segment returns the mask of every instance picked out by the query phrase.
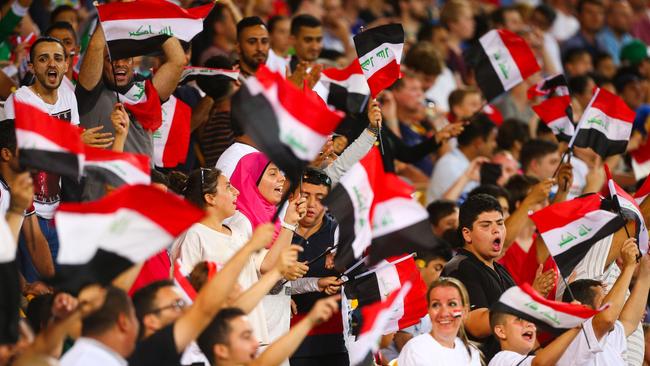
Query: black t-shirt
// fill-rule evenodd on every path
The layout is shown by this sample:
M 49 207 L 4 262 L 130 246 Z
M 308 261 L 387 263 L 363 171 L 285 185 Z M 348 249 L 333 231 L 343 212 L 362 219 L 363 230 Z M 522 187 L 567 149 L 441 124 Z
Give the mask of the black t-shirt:
M 177 352 L 174 336 L 174 322 L 153 334 L 147 338 L 137 343 L 134 351 L 128 359 L 129 366 L 163 366 L 167 365 L 172 366 L 179 366 L 182 353 Z
M 489 308 L 498 301 L 501 295 L 509 288 L 516 285 L 514 281 L 504 266 L 494 262 L 494 269 L 487 266 L 482 262 L 472 253 L 464 249 L 460 249 L 457 255 L 449 262 L 445 266 L 442 275 L 457 278 L 464 284 L 467 289 L 470 299 L 471 310 L 483 308 Z M 492 336 L 481 339 L 477 339 L 470 336 L 473 340 L 483 343 L 481 348 L 488 361 L 500 350 L 498 341 Z

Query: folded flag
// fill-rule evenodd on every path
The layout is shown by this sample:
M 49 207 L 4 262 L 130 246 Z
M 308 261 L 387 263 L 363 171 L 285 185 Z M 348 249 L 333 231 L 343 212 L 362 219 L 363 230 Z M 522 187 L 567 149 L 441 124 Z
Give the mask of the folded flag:
M 21 300 L 21 293 L 19 279 L 19 271 L 15 260 L 17 247 L 17 239 L 13 236 L 4 216 L 0 214 L 0 289 L 3 299 L 0 303 L 0 344 L 13 344 L 17 342 L 19 337 L 18 322 L 19 324 L 19 312 Z
M 647 177 L 650 173 L 650 141 L 646 138 L 642 144 L 638 148 L 633 151 L 630 151 L 632 169 L 636 180 L 640 180 Z
M 182 41 L 190 42 L 194 36 L 203 30 L 203 19 L 209 14 L 213 7 L 212 3 L 192 8 L 185 9 L 171 2 L 162 0 L 140 0 L 131 2 L 116 2 L 97 5 L 98 16 L 102 26 L 111 57 L 114 60 L 149 54 L 160 50 L 161 45 L 170 37 L 175 37 Z
M 411 283 L 407 282 L 398 290 L 394 291 L 383 301 L 366 306 L 360 309 L 360 333 L 355 342 L 351 344 L 349 349 L 350 361 L 350 366 L 356 366 L 362 364 L 368 364 L 372 357 L 373 353 L 378 351 L 379 343 L 382 335 L 394 332 L 390 330 L 391 319 L 394 319 L 411 288 Z
M 532 99 L 537 96 L 546 97 L 565 96 L 569 96 L 568 84 L 563 74 L 556 74 L 558 75 L 551 76 L 545 79 L 530 87 L 527 92 L 528 100 Z
M 159 96 L 151 80 L 146 80 L 133 83 L 135 84 L 124 94 L 119 95 L 120 101 L 124 103 L 125 109 L 130 112 L 140 125 L 147 131 L 156 131 L 162 124 L 162 109 Z
M 172 95 L 162 106 L 162 124 L 153 134 L 154 162 L 155 166 L 169 168 L 175 167 L 179 164 L 185 163 L 189 147 L 191 128 L 191 108 L 184 102 Z
M 81 139 L 81 130 L 67 122 L 58 119 L 42 111 L 37 107 L 14 100 L 16 136 L 19 153 L 19 160 L 21 165 L 34 169 L 62 175 L 75 180 L 81 178 L 84 156 L 84 146 Z
M 532 51 L 525 40 L 516 34 L 504 29 L 490 30 L 479 39 L 479 45 L 469 49 L 465 59 L 473 61 L 473 66 L 477 83 L 485 98 L 488 102 L 522 82 L 534 73 L 539 72 L 540 68 Z
M 536 105 L 532 106 L 533 111 L 537 114 L 541 121 L 545 123 L 553 132 L 560 142 L 561 141 L 569 142 L 574 134 L 575 130 L 572 117 L 573 113 L 569 96 L 558 96 L 549 98 Z
M 227 80 L 238 80 L 239 76 L 239 71 L 235 70 L 204 67 L 185 66 L 183 69 L 179 83 L 182 84 L 190 81 L 195 80 L 200 77 L 205 77 L 212 78 L 209 80 L 218 80 L 222 79 Z
M 74 291 L 91 282 L 108 283 L 119 274 L 134 264 L 141 262 L 169 246 L 176 237 L 205 215 L 201 210 L 173 194 L 164 192 L 152 186 L 135 185 L 123 187 L 98 201 L 76 204 L 61 204 L 55 216 L 60 247 L 57 259 L 58 267 L 56 277 L 51 281 L 60 287 Z
M 373 264 L 387 257 L 425 250 L 430 250 L 441 244 L 431 232 L 426 210 L 412 198 L 413 188 L 393 173 L 384 172 L 381 155 L 375 146 L 360 162 L 356 164 L 342 177 L 340 182 L 325 199 L 324 203 L 339 224 L 339 242 L 335 259 L 335 266 L 340 272 L 353 262 L 355 258 L 360 258 L 369 246 L 369 263 Z
M 376 97 L 380 92 L 390 86 L 400 78 L 400 66 L 404 43 L 404 31 L 401 24 L 389 24 L 369 29 L 363 32 L 358 33 L 353 39 L 358 57 L 358 61 L 367 81 L 372 97 Z
M 119 152 L 87 146 L 85 149 L 84 175 L 89 176 L 94 176 L 98 181 L 102 181 L 114 187 L 119 187 L 123 185 L 150 184 L 150 170 L 149 157 L 145 155 Z
M 606 197 L 611 197 L 617 210 L 619 210 L 620 214 L 627 219 L 635 220 L 636 224 L 636 232 L 635 234 L 640 251 L 643 255 L 648 252 L 648 246 L 649 236 L 643 215 L 640 208 L 632 196 L 631 196 L 612 179 L 611 173 L 607 164 L 605 164 L 604 167 L 607 179 L 607 188 L 602 194 Z
M 559 203 L 556 203 L 534 213 L 530 216 L 542 237 L 550 253 L 553 257 L 562 276 L 568 277 L 576 266 L 586 255 L 592 244 L 605 237 L 614 233 L 624 225 L 624 220 L 617 214 L 611 211 L 611 201 L 604 200 L 597 194 L 590 195 Z
M 538 294 L 529 284 L 526 283 L 520 286 L 514 286 L 505 291 L 496 303 L 492 306 L 491 311 L 497 311 L 502 312 L 516 316 L 534 323 L 552 332 L 556 333 L 564 331 L 578 326 L 607 308 L 608 304 L 598 309 L 593 309 L 584 305 L 567 303 L 549 300 Z
M 258 148 L 283 171 L 292 181 L 297 182 L 305 166 L 317 157 L 327 139 L 342 120 L 342 115 L 331 111 L 315 93 L 306 94 L 284 79 L 281 74 L 270 71 L 266 66 L 261 66 L 254 77 L 249 77 L 232 99 L 232 114 L 234 119 L 242 122 L 245 131 L 253 140 Z
M 320 81 L 324 88 L 322 98 L 331 106 L 339 110 L 349 113 L 361 113 L 364 109 L 370 96 L 370 89 L 357 58 L 350 65 L 343 69 L 329 68 L 322 71 Z
M 604 89 L 598 88 L 582 115 L 572 139 L 569 143 L 569 148 L 575 146 L 579 147 L 590 148 L 603 158 L 625 152 L 631 133 L 635 114 L 620 97 Z

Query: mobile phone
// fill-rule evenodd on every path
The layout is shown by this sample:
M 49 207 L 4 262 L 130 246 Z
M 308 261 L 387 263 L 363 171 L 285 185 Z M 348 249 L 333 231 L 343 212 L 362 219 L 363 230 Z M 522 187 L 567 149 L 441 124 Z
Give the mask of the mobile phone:
M 502 173 L 502 167 L 500 164 L 488 163 L 482 163 L 480 170 L 480 179 L 481 185 L 487 184 L 491 184 L 495 185 L 497 184 L 497 180 L 501 177 Z

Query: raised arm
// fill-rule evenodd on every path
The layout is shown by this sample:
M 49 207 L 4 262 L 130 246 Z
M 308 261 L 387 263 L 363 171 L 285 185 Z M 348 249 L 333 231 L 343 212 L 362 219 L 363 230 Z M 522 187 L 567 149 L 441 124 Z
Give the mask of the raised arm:
M 553 185 L 553 179 L 548 179 L 533 186 L 527 196 L 522 200 L 520 205 L 515 210 L 505 221 L 506 229 L 506 237 L 504 241 L 504 249 L 501 254 L 504 255 L 507 250 L 514 241 L 522 228 L 524 228 L 529 221 L 528 213 L 532 207 L 542 202 L 548 198 L 551 189 Z
M 645 254 L 641 259 L 639 269 L 633 289 L 623 308 L 619 317 L 619 320 L 624 327 L 626 336 L 628 336 L 634 332 L 637 328 L 639 323 L 642 319 L 646 305 L 650 288 L 650 254 Z
M 80 68 L 78 84 L 85 90 L 93 90 L 101 80 L 103 68 L 104 57 L 105 39 L 103 29 L 100 23 L 98 24 L 90 40 Z
M 193 304 L 176 322 L 174 326 L 174 338 L 177 349 L 180 352 L 199 336 L 217 313 L 222 307 L 250 256 L 270 243 L 272 239 L 274 228 L 272 224 L 263 224 L 256 229 L 250 241 L 244 246 L 227 262 L 222 270 L 213 278 L 207 282 L 199 292 Z
M 185 54 L 179 41 L 176 37 L 171 37 L 163 43 L 162 48 L 164 54 L 166 58 L 166 62 L 160 66 L 160 67 L 153 77 L 152 82 L 158 94 L 161 101 L 166 101 L 172 94 L 176 88 L 180 79 L 181 74 L 186 61 Z
M 280 232 L 273 245 L 264 258 L 260 267 L 260 272 L 263 274 L 271 270 L 275 267 L 276 263 L 281 252 L 286 248 L 290 246 L 294 232 L 284 227 L 282 227 Z M 287 211 L 284 218 L 284 222 L 293 226 L 297 226 L 299 222 L 306 213 L 306 199 L 295 194 L 293 199 L 289 200 Z
M 24 212 L 32 203 L 34 192 L 32 179 L 28 172 L 19 174 L 10 184 L 12 192 L 9 210 L 7 211 L 6 220 L 14 239 L 15 239 L 14 248 L 17 244 L 17 242 L 24 217 Z
M 580 326 L 566 331 L 545 347 L 537 352 L 532 361 L 532 366 L 551 366 L 556 365 L 564 353 L 575 338 L 580 332 Z

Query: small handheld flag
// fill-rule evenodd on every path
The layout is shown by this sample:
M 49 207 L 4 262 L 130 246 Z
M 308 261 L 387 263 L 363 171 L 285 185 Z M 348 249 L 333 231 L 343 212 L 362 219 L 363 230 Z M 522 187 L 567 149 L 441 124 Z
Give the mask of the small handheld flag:
M 400 78 L 400 65 L 402 56 L 404 41 L 404 31 L 401 24 L 389 24 L 370 29 L 359 33 L 353 38 L 358 57 L 358 61 L 369 86 L 372 98 L 375 98 L 380 92 L 393 84 L 396 80 Z

